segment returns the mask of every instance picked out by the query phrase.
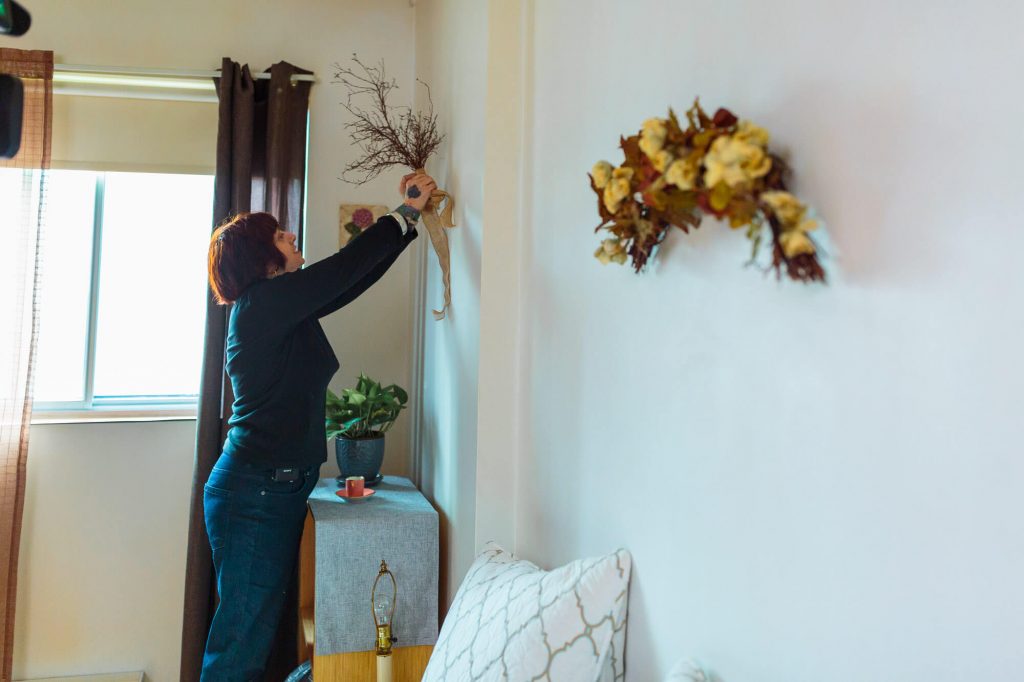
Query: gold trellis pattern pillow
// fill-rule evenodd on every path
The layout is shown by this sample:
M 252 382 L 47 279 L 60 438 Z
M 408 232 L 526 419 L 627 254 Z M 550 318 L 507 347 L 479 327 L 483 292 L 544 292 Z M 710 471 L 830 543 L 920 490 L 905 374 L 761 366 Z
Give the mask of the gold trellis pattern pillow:
M 511 681 L 586 682 L 620 681 L 625 679 L 624 653 L 631 557 L 625 549 L 602 557 L 578 560 L 549 572 L 527 561 L 517 559 L 491 542 L 471 565 L 448 613 L 422 682 L 441 682 L 503 680 Z

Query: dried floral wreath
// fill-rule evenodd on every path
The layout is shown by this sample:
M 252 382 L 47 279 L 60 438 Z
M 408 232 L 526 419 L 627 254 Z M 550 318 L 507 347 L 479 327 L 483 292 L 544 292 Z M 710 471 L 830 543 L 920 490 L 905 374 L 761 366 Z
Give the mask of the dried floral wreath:
M 387 99 L 398 86 L 395 80 L 387 77 L 383 61 L 376 66 L 368 66 L 353 54 L 354 68 L 335 65 L 334 83 L 344 85 L 348 91 L 347 99 L 342 104 L 353 119 L 346 124 L 352 141 L 363 154 L 343 168 L 342 179 L 353 184 L 361 185 L 373 179 L 392 166 L 404 167 L 417 172 L 423 172 L 428 161 L 444 140 L 444 135 L 439 133 L 429 87 L 421 81 L 417 81 L 426 89 L 428 106 L 426 112 L 414 111 L 409 107 L 391 106 Z M 454 197 L 438 188 L 431 195 L 431 199 L 422 215 L 441 268 L 444 287 L 444 307 L 432 312 L 437 320 L 443 319 L 450 304 L 450 258 L 446 229 L 453 227 Z M 369 99 L 369 105 L 365 108 L 355 103 L 356 99 Z
M 590 174 L 591 187 L 597 195 L 601 224 L 594 230 L 610 232 L 594 254 L 603 264 L 631 262 L 636 272 L 641 272 L 673 225 L 685 232 L 700 225 L 704 214 L 727 220 L 732 228 L 745 228 L 752 245 L 751 263 L 756 263 L 767 227 L 771 245 L 771 265 L 779 277 L 784 269 L 789 278 L 804 282 L 825 281 L 825 273 L 817 258 L 818 249 L 808 234 L 816 228 L 816 222 L 807 217 L 807 207 L 785 189 L 784 178 L 789 169 L 781 158 L 767 150 L 768 132 L 748 121 L 739 121 L 731 111 L 720 107 L 713 117 L 707 116 L 697 100 L 686 114 L 688 125 L 684 129 L 671 108 L 667 119 L 654 118 L 647 120 L 639 134 L 619 140 L 626 160 L 617 169 L 605 160 L 595 164 Z

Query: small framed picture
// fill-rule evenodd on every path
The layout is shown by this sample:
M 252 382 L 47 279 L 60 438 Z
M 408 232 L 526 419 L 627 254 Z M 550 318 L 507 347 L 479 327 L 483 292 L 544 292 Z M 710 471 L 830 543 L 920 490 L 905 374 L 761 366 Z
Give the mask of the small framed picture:
M 381 217 L 387 214 L 389 210 L 386 206 L 357 204 L 340 204 L 339 233 L 339 246 L 343 247 L 354 237 L 373 224 Z

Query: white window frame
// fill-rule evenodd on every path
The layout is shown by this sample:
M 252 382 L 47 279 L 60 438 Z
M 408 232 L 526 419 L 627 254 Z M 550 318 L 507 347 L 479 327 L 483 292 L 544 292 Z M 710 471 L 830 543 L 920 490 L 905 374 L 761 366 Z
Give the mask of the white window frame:
M 84 399 L 79 401 L 34 401 L 33 406 L 32 424 L 91 422 L 184 420 L 197 419 L 198 396 L 128 396 L 112 398 L 94 396 L 94 389 L 100 272 L 102 257 L 102 243 L 105 190 L 107 172 L 102 170 L 90 170 L 96 177 L 93 212 L 91 266 L 90 271 L 87 333 L 83 372 L 84 390 Z M 39 171 L 25 170 L 26 174 Z

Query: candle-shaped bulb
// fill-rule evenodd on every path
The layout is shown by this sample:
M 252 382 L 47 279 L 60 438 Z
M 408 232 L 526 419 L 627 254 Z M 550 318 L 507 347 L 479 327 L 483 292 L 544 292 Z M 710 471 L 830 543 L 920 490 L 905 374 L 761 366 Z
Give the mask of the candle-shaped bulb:
M 390 625 L 390 621 L 393 601 L 391 595 L 386 593 L 377 594 L 375 598 L 374 609 L 377 625 Z

